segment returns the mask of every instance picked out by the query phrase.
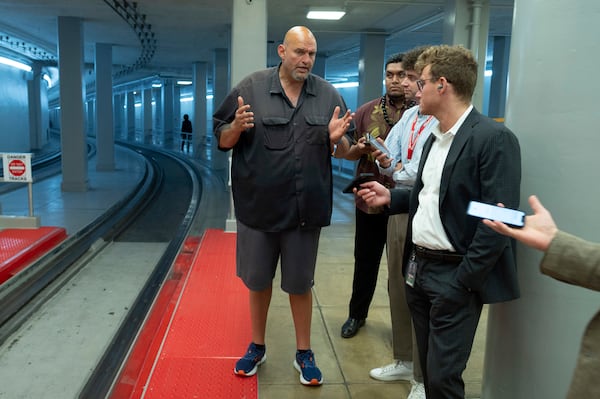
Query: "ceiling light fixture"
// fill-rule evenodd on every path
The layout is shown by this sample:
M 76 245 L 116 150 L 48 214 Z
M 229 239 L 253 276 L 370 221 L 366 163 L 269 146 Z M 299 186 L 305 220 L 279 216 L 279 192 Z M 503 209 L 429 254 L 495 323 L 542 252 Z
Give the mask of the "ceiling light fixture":
M 28 72 L 29 72 L 33 69 L 30 66 L 25 64 L 8 58 L 2 57 L 0 55 L 0 64 L 8 65 L 9 66 Z
M 338 20 L 342 18 L 345 14 L 345 10 L 338 8 L 327 8 L 311 7 L 307 13 L 306 18 L 310 19 L 331 20 Z

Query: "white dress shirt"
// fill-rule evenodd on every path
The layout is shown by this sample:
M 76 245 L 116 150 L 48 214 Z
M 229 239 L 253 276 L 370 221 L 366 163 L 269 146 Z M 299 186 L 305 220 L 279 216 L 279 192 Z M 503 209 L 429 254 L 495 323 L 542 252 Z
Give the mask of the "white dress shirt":
M 412 223 L 413 244 L 434 250 L 444 250 L 455 251 L 444 229 L 439 212 L 439 199 L 442 171 L 453 140 L 458 131 L 473 108 L 471 104 L 453 126 L 446 132 L 441 132 L 438 124 L 432 132 L 436 138 L 426 159 L 422 175 L 423 187 L 419 193 L 419 204 Z

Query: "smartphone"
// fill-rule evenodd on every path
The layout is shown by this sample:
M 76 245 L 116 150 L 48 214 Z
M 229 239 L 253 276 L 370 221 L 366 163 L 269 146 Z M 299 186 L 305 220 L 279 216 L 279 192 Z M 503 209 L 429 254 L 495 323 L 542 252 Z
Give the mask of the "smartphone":
M 353 193 L 353 188 L 355 187 L 360 190 L 360 184 L 364 183 L 365 182 L 374 180 L 375 178 L 373 173 L 361 173 L 352 180 L 342 191 L 344 193 Z
M 525 222 L 525 214 L 523 211 L 507 208 L 505 208 L 475 201 L 471 201 L 468 206 L 467 213 L 469 215 L 485 219 L 501 221 L 510 226 L 520 228 L 524 226 Z
M 371 133 L 367 133 L 365 136 L 365 140 L 366 139 L 364 144 L 367 146 L 371 146 L 385 154 L 388 158 L 392 158 L 391 157 L 389 150 L 378 141 L 369 134 Z

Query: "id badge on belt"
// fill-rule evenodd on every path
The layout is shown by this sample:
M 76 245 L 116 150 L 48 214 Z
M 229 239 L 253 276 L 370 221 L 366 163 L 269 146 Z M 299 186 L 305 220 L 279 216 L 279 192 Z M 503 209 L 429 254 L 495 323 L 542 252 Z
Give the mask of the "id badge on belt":
M 416 256 L 414 251 L 413 250 L 409 258 L 407 272 L 405 280 L 406 284 L 410 286 L 410 287 L 414 287 L 415 279 L 416 277 L 418 264 L 416 260 Z

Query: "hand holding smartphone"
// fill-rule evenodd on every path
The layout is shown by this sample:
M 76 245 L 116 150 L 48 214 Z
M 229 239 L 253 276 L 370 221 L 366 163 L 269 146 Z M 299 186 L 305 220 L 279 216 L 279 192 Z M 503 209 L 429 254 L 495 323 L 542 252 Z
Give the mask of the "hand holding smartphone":
M 384 154 L 389 158 L 391 159 L 391 155 L 388 149 L 378 141 L 374 138 L 372 137 L 370 133 L 366 133 L 365 138 L 365 145 L 367 146 L 371 146 L 376 149 L 380 151 Z
M 525 213 L 522 211 L 483 203 L 476 201 L 471 201 L 468 206 L 467 213 L 469 215 L 485 219 L 500 221 L 512 227 L 522 228 L 525 223 Z
M 344 193 L 353 193 L 353 188 L 361 189 L 360 188 L 360 184 L 364 183 L 365 182 L 374 180 L 375 178 L 373 173 L 361 173 L 352 180 L 342 191 Z

